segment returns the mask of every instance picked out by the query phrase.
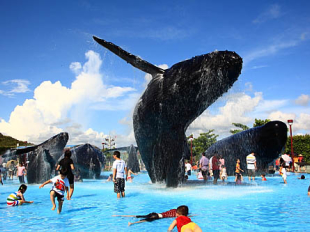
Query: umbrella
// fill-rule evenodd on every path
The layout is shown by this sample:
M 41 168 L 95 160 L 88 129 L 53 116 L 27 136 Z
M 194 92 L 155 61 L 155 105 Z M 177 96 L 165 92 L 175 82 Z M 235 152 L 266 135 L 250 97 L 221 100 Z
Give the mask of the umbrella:
M 291 162 L 292 160 L 292 159 L 289 155 L 285 154 L 283 155 L 282 156 L 283 160 L 286 162 Z
M 17 161 L 15 160 L 11 160 L 6 163 L 6 168 L 10 168 L 10 167 L 13 161 L 14 168 L 17 164 Z

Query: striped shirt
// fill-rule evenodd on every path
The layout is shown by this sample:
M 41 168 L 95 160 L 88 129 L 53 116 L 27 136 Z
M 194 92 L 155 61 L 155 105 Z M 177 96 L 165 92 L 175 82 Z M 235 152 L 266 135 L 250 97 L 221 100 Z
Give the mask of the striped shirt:
M 254 155 L 250 154 L 246 157 L 247 167 L 247 169 L 255 169 L 256 157 Z
M 8 196 L 7 201 L 7 205 L 14 206 L 15 206 L 15 201 L 20 200 L 21 200 L 21 197 L 17 195 L 18 193 L 19 192 L 16 192 L 12 193 Z

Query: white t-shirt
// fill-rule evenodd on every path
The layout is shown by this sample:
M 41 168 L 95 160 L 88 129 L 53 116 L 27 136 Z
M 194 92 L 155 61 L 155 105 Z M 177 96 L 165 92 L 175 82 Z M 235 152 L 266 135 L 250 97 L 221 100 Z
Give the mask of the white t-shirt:
M 213 170 L 212 167 L 212 163 L 213 155 L 209 160 L 209 169 L 212 170 Z
M 116 174 L 116 178 L 124 178 L 125 168 L 127 167 L 125 161 L 121 160 L 115 160 L 113 163 L 113 164 L 112 168 L 117 170 Z
M 65 179 L 61 179 L 60 175 L 58 175 L 51 179 L 52 183 L 53 183 L 52 190 L 56 192 L 61 195 L 64 195 L 65 193 L 65 187 L 69 187 L 69 182 L 67 178 L 67 176 Z
M 255 169 L 256 157 L 254 155 L 250 154 L 246 157 L 247 167 L 247 169 Z
M 190 163 L 186 163 L 185 166 L 186 167 L 186 171 L 192 170 L 191 169 L 192 167 Z

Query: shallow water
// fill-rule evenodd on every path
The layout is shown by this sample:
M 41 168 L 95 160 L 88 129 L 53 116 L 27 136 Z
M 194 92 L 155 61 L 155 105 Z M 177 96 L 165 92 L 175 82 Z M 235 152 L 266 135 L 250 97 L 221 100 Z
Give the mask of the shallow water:
M 8 181 L 0 188 L 0 231 L 31 231 L 35 230 L 46 231 L 96 231 L 100 230 L 119 231 L 166 231 L 173 219 L 165 219 L 128 226 L 128 222 L 139 221 L 135 218 L 121 217 L 112 217 L 112 215 L 128 215 L 147 214 L 151 212 L 163 212 L 183 204 L 188 205 L 194 221 L 205 231 L 309 231 L 310 221 L 310 199 L 307 195 L 310 175 L 306 174 L 306 180 L 297 180 L 300 175 L 289 173 L 287 186 L 284 184 L 281 177 L 277 175 L 273 177 L 267 175 L 267 182 L 262 182 L 260 177 L 250 183 L 245 177 L 244 185 L 238 186 L 233 185 L 233 177 L 229 177 L 228 184 L 219 183 L 215 186 L 211 184 L 204 185 L 202 181 L 190 182 L 182 187 L 174 189 L 158 184 L 151 184 L 147 174 L 140 174 L 134 178 L 133 183 L 126 182 L 126 199 L 117 199 L 113 189 L 113 183 L 102 180 L 86 180 L 80 183 L 75 183 L 75 192 L 71 201 L 65 200 L 62 213 L 58 215 L 56 211 L 51 211 L 52 206 L 49 198 L 50 184 L 39 190 L 39 185 L 29 185 L 25 196 L 26 200 L 34 200 L 33 204 L 11 207 L 6 206 L 6 197 L 19 188 L 18 180 Z M 195 176 L 191 175 L 190 180 L 194 180 Z M 103 175 L 108 176 L 108 172 Z

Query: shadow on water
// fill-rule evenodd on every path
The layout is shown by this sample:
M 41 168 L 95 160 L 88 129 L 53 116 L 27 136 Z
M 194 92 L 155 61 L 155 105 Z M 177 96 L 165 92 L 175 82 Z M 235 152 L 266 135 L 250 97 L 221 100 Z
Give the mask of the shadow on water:
M 74 196 L 74 198 L 79 198 L 77 199 L 88 197 L 97 196 L 97 194 L 90 194 L 86 195 Z
M 99 208 L 97 207 L 84 207 L 76 209 L 67 210 L 68 213 L 77 212 L 85 210 Z
M 141 195 L 141 194 L 137 192 L 135 193 L 130 193 L 126 194 L 126 198 L 136 197 Z

